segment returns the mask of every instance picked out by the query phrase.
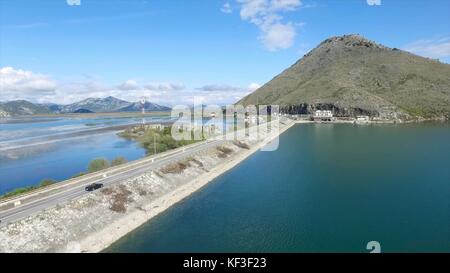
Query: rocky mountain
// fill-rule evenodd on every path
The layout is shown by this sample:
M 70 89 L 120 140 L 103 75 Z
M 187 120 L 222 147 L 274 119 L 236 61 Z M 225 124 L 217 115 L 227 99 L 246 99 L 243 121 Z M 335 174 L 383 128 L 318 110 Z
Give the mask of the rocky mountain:
M 283 112 L 299 114 L 309 114 L 317 109 L 332 110 L 336 115 L 351 116 L 362 114 L 390 119 L 398 118 L 403 119 L 450 117 L 450 65 L 442 63 L 436 60 L 425 58 L 394 48 L 389 48 L 376 43 L 358 35 L 345 35 L 327 39 L 293 65 L 254 92 L 238 102 L 245 105 L 252 104 L 278 104 Z
M 61 112 L 61 108 L 64 106 L 52 103 L 42 103 L 44 104 L 40 104 L 45 107 L 46 107 L 53 113 L 57 113 Z
M 20 115 L 46 114 L 48 114 L 52 112 L 46 107 L 42 105 L 36 104 L 34 104 L 25 100 L 16 100 L 14 101 L 4 102 L 0 103 L 0 116 L 7 117 L 7 116 Z
M 133 103 L 118 99 L 110 96 L 106 98 L 89 98 L 73 104 L 65 105 L 60 105 L 51 103 L 41 104 L 36 104 L 23 100 L 4 102 L 0 102 L 0 117 L 5 117 L 23 115 L 25 115 L 59 113 L 84 113 L 107 112 L 138 112 L 142 110 L 142 106 L 140 102 L 135 102 Z M 154 111 L 169 111 L 171 108 L 149 102 L 145 102 L 145 110 L 149 112 Z
M 130 103 L 129 105 L 122 108 L 118 109 L 119 112 L 134 112 L 141 111 L 143 106 L 144 106 L 145 111 L 167 111 L 171 110 L 171 108 L 164 106 L 159 105 L 154 103 L 149 102 L 145 102 L 144 105 L 143 105 L 140 102 Z
M 90 98 L 68 105 L 62 106 L 60 111 L 64 113 L 73 113 L 79 109 L 83 109 L 88 110 L 92 112 L 114 112 L 126 106 L 130 105 L 130 103 L 126 101 L 122 100 L 110 96 L 105 98 Z

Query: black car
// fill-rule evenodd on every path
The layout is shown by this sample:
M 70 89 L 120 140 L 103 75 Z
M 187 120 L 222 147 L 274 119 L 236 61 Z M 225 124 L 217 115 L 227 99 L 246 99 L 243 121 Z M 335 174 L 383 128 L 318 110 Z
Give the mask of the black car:
M 92 184 L 91 184 L 85 187 L 85 190 L 88 191 L 93 191 L 103 187 L 103 184 L 99 183 L 94 183 Z

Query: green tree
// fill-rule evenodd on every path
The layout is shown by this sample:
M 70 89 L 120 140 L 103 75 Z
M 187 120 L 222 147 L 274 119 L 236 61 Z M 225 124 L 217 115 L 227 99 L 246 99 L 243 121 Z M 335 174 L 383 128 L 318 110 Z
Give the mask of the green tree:
M 111 166 L 116 166 L 127 163 L 127 159 L 121 156 L 119 156 L 115 158 L 111 161 Z
M 89 163 L 88 171 L 91 172 L 96 172 L 105 169 L 109 167 L 109 161 L 103 158 L 98 158 L 93 160 Z

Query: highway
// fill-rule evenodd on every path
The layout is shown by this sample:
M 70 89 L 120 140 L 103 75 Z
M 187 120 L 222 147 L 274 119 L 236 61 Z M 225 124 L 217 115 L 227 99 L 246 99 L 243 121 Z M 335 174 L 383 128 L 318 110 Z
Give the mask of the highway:
M 69 188 L 27 203 L 22 204 L 1 212 L 0 215 L 0 227 L 27 217 L 49 208 L 53 207 L 57 205 L 80 197 L 90 193 L 85 190 L 85 186 L 94 183 L 102 183 L 105 187 L 110 186 L 140 175 L 146 172 L 157 169 L 167 164 L 176 162 L 186 158 L 206 149 L 217 146 L 225 142 L 225 140 L 212 140 L 190 147 L 188 146 L 176 153 L 169 154 L 147 161 L 136 164 L 131 164 L 122 171 L 112 174 L 108 174 L 108 170 L 104 170 L 105 176 L 96 177 L 84 180 L 83 183 L 76 183 L 67 187 Z

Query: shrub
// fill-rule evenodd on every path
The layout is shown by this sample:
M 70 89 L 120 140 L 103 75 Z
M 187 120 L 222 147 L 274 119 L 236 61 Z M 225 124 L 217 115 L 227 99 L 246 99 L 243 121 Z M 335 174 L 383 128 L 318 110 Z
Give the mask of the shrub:
M 240 148 L 246 149 L 250 149 L 250 146 L 247 144 L 243 142 L 239 141 L 234 141 L 233 143 Z
M 111 166 L 116 166 L 127 163 L 127 159 L 121 156 L 119 156 L 115 158 L 111 161 Z
M 227 147 L 223 146 L 219 146 L 218 148 L 217 146 L 217 150 L 227 155 L 232 153 L 233 151 L 233 150 Z
M 103 170 L 109 167 L 109 163 L 106 159 L 102 158 L 97 158 L 99 159 L 95 159 L 90 162 L 88 169 L 89 172 L 96 172 L 102 170 Z
M 115 193 L 112 199 L 112 203 L 110 209 L 111 210 L 118 213 L 125 213 L 126 211 L 126 204 L 130 202 L 131 201 L 129 197 L 132 193 L 131 191 L 127 190 L 124 186 L 120 186 L 118 191 L 116 192 Z
M 189 162 L 178 162 L 176 163 L 171 164 L 164 166 L 165 167 L 161 168 L 161 172 L 162 172 L 166 174 L 170 173 L 175 174 L 179 174 L 183 172 L 188 166 L 189 168 Z

